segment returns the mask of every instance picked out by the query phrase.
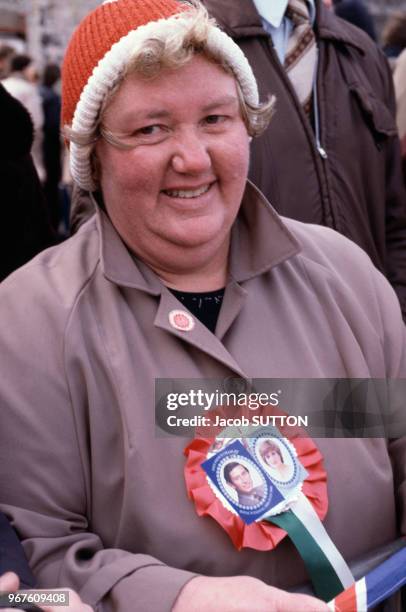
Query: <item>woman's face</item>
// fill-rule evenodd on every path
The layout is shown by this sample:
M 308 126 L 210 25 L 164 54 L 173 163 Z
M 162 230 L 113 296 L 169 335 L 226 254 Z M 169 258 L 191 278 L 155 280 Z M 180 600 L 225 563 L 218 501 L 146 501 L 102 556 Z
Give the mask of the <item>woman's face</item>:
M 180 263 L 186 265 L 195 258 L 207 258 L 228 247 L 229 233 L 239 208 L 247 178 L 249 155 L 249 138 L 241 115 L 235 79 L 220 67 L 201 56 L 195 56 L 186 66 L 175 70 L 164 70 L 155 78 L 147 79 L 137 75 L 129 75 L 124 81 L 103 117 L 103 125 L 116 135 L 130 135 L 125 140 L 135 144 L 132 150 L 121 150 L 100 138 L 96 146 L 96 153 L 101 166 L 101 186 L 106 209 L 114 226 L 130 249 L 151 265 L 165 265 L 167 269 Z
M 265 455 L 265 462 L 271 467 L 275 468 L 279 467 L 282 463 L 282 461 L 280 455 L 277 451 L 273 450 L 269 450 Z

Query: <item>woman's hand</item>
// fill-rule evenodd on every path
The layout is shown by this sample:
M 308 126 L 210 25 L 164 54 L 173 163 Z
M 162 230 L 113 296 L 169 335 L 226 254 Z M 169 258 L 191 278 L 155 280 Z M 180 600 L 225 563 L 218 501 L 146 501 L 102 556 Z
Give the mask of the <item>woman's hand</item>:
M 46 606 L 39 608 L 44 612 L 59 612 L 63 609 L 64 612 L 93 612 L 91 607 L 88 605 L 83 603 L 77 593 L 70 589 L 63 589 L 69 592 L 69 606 L 56 606 L 58 607 L 50 606 Z M 19 586 L 19 578 L 14 572 L 8 572 L 0 576 L 0 591 L 9 592 L 14 592 L 18 590 Z M 15 612 L 15 608 L 12 609 L 3 609 L 3 612 Z M 23 609 L 24 604 L 21 604 Z
M 205 609 L 211 612 L 268 612 L 328 612 L 328 608 L 325 603 L 313 597 L 300 594 L 293 594 L 267 585 L 258 579 L 246 576 L 216 578 L 199 576 L 188 582 L 181 591 L 175 604 L 172 612 L 200 612 Z

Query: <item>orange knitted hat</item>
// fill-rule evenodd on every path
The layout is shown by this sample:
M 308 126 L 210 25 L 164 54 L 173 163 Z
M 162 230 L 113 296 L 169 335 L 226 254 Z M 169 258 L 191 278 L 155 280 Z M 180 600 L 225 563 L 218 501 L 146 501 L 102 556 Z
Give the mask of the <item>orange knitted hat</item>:
M 186 9 L 187 5 L 181 3 L 176 0 L 144 0 L 140 1 L 128 0 L 106 2 L 86 16 L 74 33 L 71 39 L 64 58 L 62 73 L 62 125 L 71 125 L 75 109 L 81 94 L 93 70 L 110 49 L 116 43 L 130 32 L 149 22 L 167 18 Z
M 62 124 L 71 126 L 74 132 L 80 134 L 89 134 L 95 127 L 102 104 L 107 94 L 122 76 L 135 48 L 140 48 L 146 40 L 171 32 L 176 22 L 185 25 L 190 19 L 193 9 L 190 4 L 180 0 L 107 0 L 84 18 L 75 31 L 67 48 L 62 69 Z M 206 45 L 215 57 L 229 65 L 240 85 L 245 98 L 250 103 L 254 105 L 258 103 L 258 91 L 254 75 L 243 53 L 231 38 L 214 25 L 209 24 Z M 75 182 L 84 189 L 92 191 L 97 188 L 93 181 L 88 148 L 71 141 L 70 150 L 71 173 Z

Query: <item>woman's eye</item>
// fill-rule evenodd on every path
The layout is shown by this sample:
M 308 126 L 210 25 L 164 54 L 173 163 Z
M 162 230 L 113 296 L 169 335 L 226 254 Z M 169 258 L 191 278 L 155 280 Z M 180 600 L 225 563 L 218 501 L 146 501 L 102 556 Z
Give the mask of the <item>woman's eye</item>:
M 164 140 L 168 135 L 170 131 L 167 126 L 159 124 L 151 124 L 137 129 L 133 132 L 131 136 L 131 140 L 136 144 L 157 144 Z
M 159 132 L 161 128 L 159 125 L 151 125 L 143 127 L 138 130 L 137 129 L 137 133 L 143 135 L 157 135 Z
M 222 115 L 218 115 L 215 114 L 211 115 L 210 115 L 205 118 L 205 122 L 210 125 L 216 125 L 225 121 L 226 117 Z

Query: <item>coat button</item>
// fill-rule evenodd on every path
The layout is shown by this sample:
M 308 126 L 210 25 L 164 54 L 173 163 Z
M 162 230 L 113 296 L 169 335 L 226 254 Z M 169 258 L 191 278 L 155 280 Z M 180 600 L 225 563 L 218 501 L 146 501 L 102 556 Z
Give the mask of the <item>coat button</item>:
M 180 310 L 172 310 L 169 314 L 169 321 L 171 326 L 176 329 L 182 331 L 190 331 L 194 328 L 195 324 L 193 317 L 186 311 Z
M 236 377 L 229 376 L 223 380 L 223 387 L 226 393 L 245 394 L 251 392 L 252 386 L 252 379 L 247 379 Z

